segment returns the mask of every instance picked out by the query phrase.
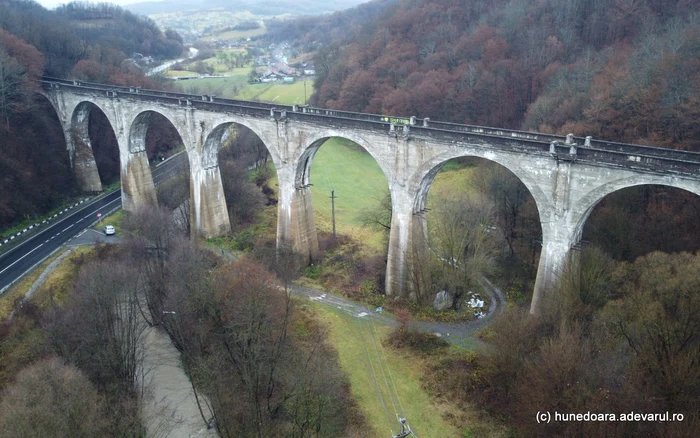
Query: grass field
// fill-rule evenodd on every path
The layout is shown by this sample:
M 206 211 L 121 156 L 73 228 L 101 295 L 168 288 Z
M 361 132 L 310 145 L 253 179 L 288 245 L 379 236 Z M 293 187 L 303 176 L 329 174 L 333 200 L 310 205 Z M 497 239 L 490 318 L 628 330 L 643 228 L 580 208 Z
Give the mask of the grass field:
M 258 100 L 268 102 L 275 102 L 283 104 L 304 104 L 313 92 L 313 79 L 306 79 L 290 83 L 276 83 L 254 84 L 249 84 L 238 94 L 237 98 L 248 100 Z
M 165 71 L 164 75 L 170 77 L 175 77 L 190 76 L 196 73 L 184 70 L 175 70 L 169 69 Z
M 456 195 L 463 193 L 466 194 L 475 194 L 475 188 L 472 180 L 474 171 L 477 167 L 461 167 L 448 165 L 437 173 L 429 191 L 427 204 L 430 205 L 431 200 L 436 200 L 440 198 L 445 199 L 454 199 Z
M 256 29 L 242 30 L 233 30 L 217 34 L 210 37 L 202 38 L 204 41 L 227 40 L 235 40 L 243 38 L 251 38 L 257 36 L 263 35 L 267 32 L 265 27 L 261 27 Z
M 314 212 L 317 228 L 326 231 L 332 231 L 330 191 L 335 188 L 336 227 L 339 233 L 351 235 L 358 240 L 373 244 L 373 246 L 381 245 L 382 232 L 362 227 L 360 220 L 362 210 L 375 207 L 388 188 L 388 182 L 375 160 L 363 149 L 351 141 L 340 138 L 331 138 L 319 148 L 312 163 L 310 178 Z
M 418 437 L 425 438 L 443 438 L 464 436 L 456 428 L 443 419 L 443 414 L 456 409 L 448 405 L 438 405 L 421 386 L 423 365 L 407 354 L 381 345 L 391 329 L 385 326 L 371 324 L 368 320 L 351 316 L 341 311 L 318 304 L 311 304 L 320 320 L 327 324 L 329 340 L 338 352 L 340 364 L 349 377 L 353 394 L 373 430 L 367 435 L 380 437 L 391 436 L 390 432 L 397 433 L 400 426 L 396 419 L 396 413 L 403 413 Z
M 32 298 L 33 302 L 41 307 L 48 305 L 54 299 L 61 301 L 66 294 L 72 288 L 77 270 L 71 260 L 88 253 L 94 249 L 90 246 L 77 248 L 52 271 L 48 276 L 43 286 L 36 292 Z M 62 248 L 43 262 L 27 275 L 20 281 L 10 288 L 0 297 L 0 319 L 7 317 L 12 310 L 15 300 L 20 297 L 25 295 L 33 284 L 43 272 L 47 266 L 65 252 L 65 248 Z
M 245 67 L 229 69 L 217 62 L 215 58 L 211 58 L 205 61 L 214 65 L 217 74 L 225 74 L 229 76 L 222 78 L 198 78 L 174 82 L 175 87 L 179 90 L 187 93 L 216 95 L 225 98 L 236 98 L 246 100 L 257 100 L 267 102 L 277 102 L 283 104 L 304 104 L 313 93 L 313 79 L 299 80 L 293 83 L 266 83 L 248 84 L 248 76 L 252 67 Z M 173 77 L 191 75 L 196 73 L 187 71 L 167 70 L 166 75 Z
M 381 232 L 363 227 L 360 221 L 361 212 L 365 209 L 375 208 L 380 198 L 388 189 L 388 182 L 375 160 L 359 146 L 352 142 L 341 138 L 332 138 L 322 145 L 315 156 L 311 169 L 312 196 L 317 227 L 325 232 L 332 229 L 331 214 L 330 190 L 335 188 L 336 202 L 336 224 L 338 232 L 351 235 L 358 240 L 370 243 L 374 246 L 381 244 Z M 471 182 L 474 167 L 447 166 L 447 170 L 438 171 L 428 196 L 428 203 L 438 198 L 448 198 L 457 193 L 472 193 L 474 189 Z
M 185 93 L 198 94 L 204 94 L 218 96 L 224 98 L 236 98 L 240 91 L 249 85 L 247 82 L 247 73 L 244 77 L 239 75 L 221 78 L 201 78 L 178 81 L 174 84 L 177 89 Z

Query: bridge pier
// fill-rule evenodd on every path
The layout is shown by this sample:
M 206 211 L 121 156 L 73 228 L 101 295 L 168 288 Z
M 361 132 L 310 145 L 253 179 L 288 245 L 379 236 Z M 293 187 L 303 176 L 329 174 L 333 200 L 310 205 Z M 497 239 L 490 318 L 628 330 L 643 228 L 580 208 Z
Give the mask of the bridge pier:
M 75 177 L 79 187 L 83 192 L 92 194 L 102 192 L 102 186 L 97 167 L 93 152 L 88 138 L 86 143 L 83 138 L 72 139 L 73 154 L 72 159 L 72 165 Z M 67 134 L 67 141 L 71 134 Z
M 219 167 L 218 164 L 203 169 L 201 161 L 201 154 L 188 152 L 190 163 L 190 197 L 192 204 L 193 232 L 205 238 L 217 237 L 228 234 L 231 230 L 231 226 Z
M 387 265 L 385 291 L 387 296 L 398 298 L 408 298 L 412 300 L 421 300 L 430 288 L 430 274 L 429 267 L 430 257 L 427 236 L 427 222 L 423 213 L 413 213 L 413 198 L 399 190 L 392 190 L 392 218 L 387 259 Z
M 314 217 L 311 193 L 308 186 L 296 187 L 294 168 L 291 166 L 277 169 L 279 189 L 277 240 L 277 249 L 289 248 L 295 253 L 299 255 L 304 266 L 319 260 L 320 252 Z
M 572 248 L 578 241 L 580 237 L 580 231 L 562 222 L 558 221 L 543 227 L 543 241 L 533 293 L 530 310 L 530 314 L 537 315 L 543 313 L 545 304 L 551 299 L 551 295 L 559 283 L 568 263 L 577 263 L 577 257 L 573 257 L 574 252 Z
M 89 126 L 89 107 L 84 106 L 77 111 L 70 123 L 66 123 L 62 122 L 64 135 L 73 171 L 79 187 L 84 193 L 97 193 L 102 191 L 102 186 L 92 148 L 88 132 Z
M 128 148 L 123 148 L 120 143 L 122 206 L 125 211 L 132 212 L 143 206 L 150 205 L 154 206 L 157 205 L 157 198 L 154 183 L 149 165 L 146 151 L 144 150 L 137 152 L 128 152 Z

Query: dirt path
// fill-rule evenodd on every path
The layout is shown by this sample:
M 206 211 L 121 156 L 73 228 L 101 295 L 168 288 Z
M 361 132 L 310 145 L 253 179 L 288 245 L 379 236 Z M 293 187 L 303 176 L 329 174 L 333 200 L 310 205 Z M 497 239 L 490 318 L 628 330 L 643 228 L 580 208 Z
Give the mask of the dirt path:
M 428 333 L 432 333 L 438 336 L 443 337 L 449 342 L 455 345 L 466 346 L 476 346 L 485 347 L 485 343 L 479 339 L 474 337 L 475 332 L 493 323 L 495 315 L 505 310 L 506 301 L 503 292 L 488 279 L 483 276 L 479 283 L 482 290 L 489 296 L 491 305 L 483 318 L 461 323 L 451 323 L 420 321 L 410 321 L 409 327 Z M 392 316 L 376 312 L 376 309 L 371 309 L 362 304 L 353 302 L 343 298 L 317 289 L 295 285 L 290 285 L 291 294 L 334 307 L 359 318 L 372 318 L 379 323 L 395 327 L 398 323 Z M 235 255 L 225 250 L 208 247 L 207 249 L 220 256 L 229 261 L 236 260 Z
M 473 345 L 486 345 L 481 341 L 473 336 L 476 331 L 485 327 L 493 322 L 495 314 L 501 312 L 505 307 L 505 298 L 501 290 L 484 277 L 479 283 L 485 293 L 489 295 L 492 306 L 490 306 L 487 315 L 480 319 L 462 323 L 450 323 L 419 321 L 411 321 L 409 326 L 423 332 L 433 333 L 445 339 L 452 344 L 464 346 Z M 378 312 L 365 306 L 328 293 L 311 288 L 294 285 L 290 287 L 292 294 L 339 309 L 358 318 L 372 318 L 379 323 L 392 326 L 398 325 L 397 321 L 391 316 Z

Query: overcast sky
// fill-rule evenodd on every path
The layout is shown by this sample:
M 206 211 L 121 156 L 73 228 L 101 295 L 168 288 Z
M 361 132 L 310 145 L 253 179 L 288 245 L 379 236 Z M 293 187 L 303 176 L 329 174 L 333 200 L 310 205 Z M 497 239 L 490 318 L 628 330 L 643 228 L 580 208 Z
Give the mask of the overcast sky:
M 45 7 L 50 9 L 54 8 L 59 5 L 67 3 L 70 3 L 70 0 L 35 0 L 39 3 Z M 144 1 L 148 0 L 109 0 L 107 1 L 93 1 L 90 3 L 102 3 L 104 2 L 116 4 L 121 6 Z M 153 1 L 159 1 L 157 0 L 150 0 Z

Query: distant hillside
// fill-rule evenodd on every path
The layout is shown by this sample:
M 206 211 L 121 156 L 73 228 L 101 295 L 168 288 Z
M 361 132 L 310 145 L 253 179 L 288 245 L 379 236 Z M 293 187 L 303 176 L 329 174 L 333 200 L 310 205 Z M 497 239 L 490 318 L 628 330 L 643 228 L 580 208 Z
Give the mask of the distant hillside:
M 236 12 L 247 10 L 254 14 L 269 16 L 288 14 L 300 15 L 309 14 L 321 14 L 350 8 L 368 0 L 336 0 L 332 1 L 322 0 L 277 0 L 273 1 L 263 0 L 239 0 L 235 2 L 228 0 L 168 0 L 157 2 L 142 2 L 129 5 L 125 8 L 137 13 L 147 15 L 162 14 L 193 10 L 204 11 L 214 9 L 222 9 Z
M 306 19 L 284 25 L 293 30 L 300 45 L 319 49 L 315 63 L 318 74 L 312 101 L 315 105 L 347 110 L 424 117 L 465 123 L 560 132 L 700 151 L 700 45 L 700 17 L 696 1 L 688 0 L 440 0 L 403 0 L 367 15 L 357 8 L 360 20 L 339 19 L 337 14 L 318 18 L 313 23 Z M 383 4 L 377 0 L 362 7 Z

